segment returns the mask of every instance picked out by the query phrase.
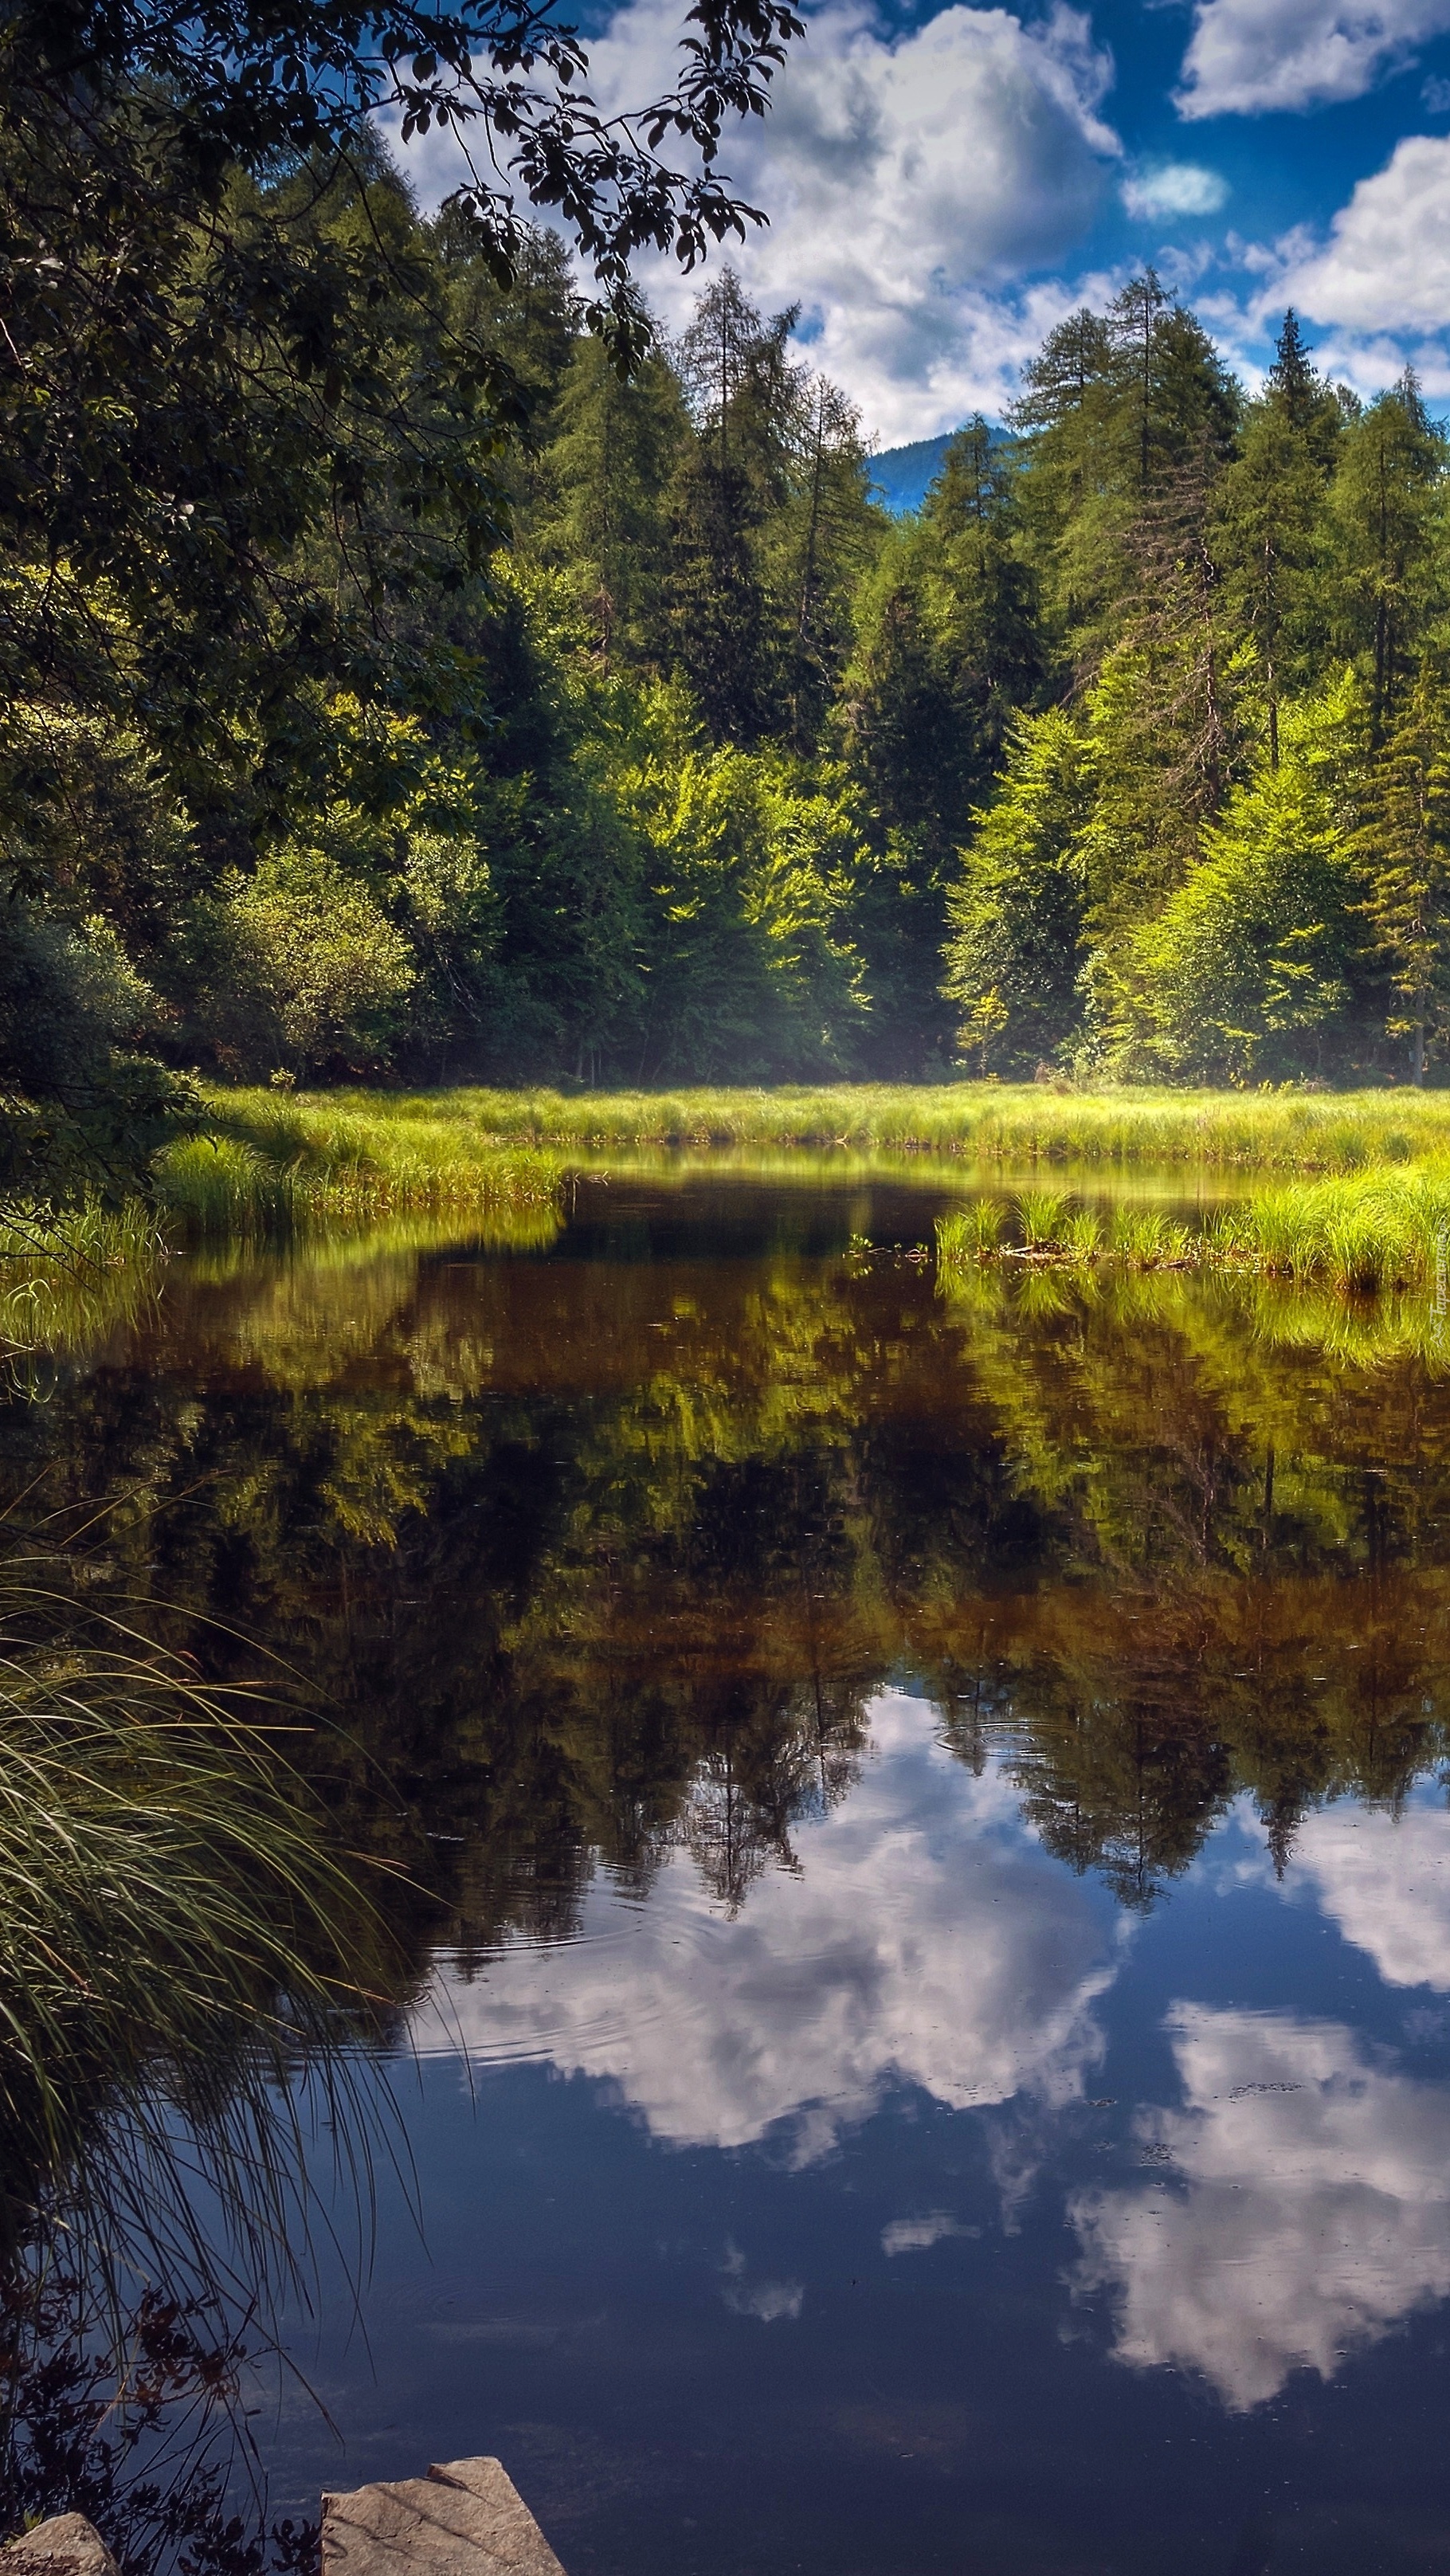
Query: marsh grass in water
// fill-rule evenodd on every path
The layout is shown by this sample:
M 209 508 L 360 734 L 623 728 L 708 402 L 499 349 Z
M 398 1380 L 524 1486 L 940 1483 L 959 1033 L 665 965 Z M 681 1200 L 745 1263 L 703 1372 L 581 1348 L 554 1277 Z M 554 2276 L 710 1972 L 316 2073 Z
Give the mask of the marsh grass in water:
M 335 1107 L 377 1122 L 427 1120 L 508 1143 L 596 1154 L 640 1148 L 789 1149 L 956 1155 L 985 1162 L 1201 1165 L 1264 1170 L 1342 1172 L 1450 1153 L 1450 1091 L 1384 1090 L 1349 1093 L 1162 1090 L 1137 1087 L 1084 1092 L 1033 1085 L 962 1082 L 938 1085 L 847 1085 L 763 1090 L 685 1089 L 673 1092 L 565 1095 L 554 1091 L 461 1090 L 396 1099 L 368 1093 L 335 1095 Z
M 1389 1167 L 1357 1176 L 1264 1187 L 1189 1224 L 1153 1209 L 1125 1203 L 1107 1215 L 1046 1192 L 1023 1192 L 1009 1212 L 991 1198 L 937 1219 L 936 1267 L 944 1285 L 982 1262 L 1020 1260 L 1084 1267 L 1103 1261 L 1142 1270 L 1194 1267 L 1258 1274 L 1355 1295 L 1436 1288 L 1443 1307 L 1450 1240 L 1450 1170 L 1450 1164 L 1418 1168 Z
M 154 1212 L 134 1199 L 114 1209 L 92 1202 L 71 1209 L 17 1205 L 0 1211 L 0 1367 L 13 1390 L 24 1391 L 27 1364 L 39 1358 L 86 1347 L 117 1322 L 133 1323 L 152 1297 L 165 1245 Z
M 552 1234 L 563 1166 L 558 1156 L 496 1141 L 441 1102 L 333 1095 L 279 1097 L 266 1092 L 211 1094 L 207 1132 L 173 1143 L 156 1159 L 155 1182 L 161 1210 L 195 1238 L 279 1242 L 321 1231 L 368 1227 L 405 1215 L 454 1214 L 480 1218 L 500 1241 L 547 1242 Z
M 358 2077 L 355 2046 L 377 2023 L 390 1955 L 380 1918 L 275 1733 L 276 1712 L 250 1691 L 204 1689 L 187 1660 L 160 1652 L 116 1617 L 76 1606 L 68 1561 L 13 1558 L 0 1577 L 0 2275 L 24 2276 L 58 2239 L 72 2271 L 102 2285 L 119 2316 L 130 2280 L 178 2282 L 257 2312 L 304 2281 L 310 2235 L 309 2159 L 319 2137 L 365 2181 L 379 2132 L 373 2088 Z

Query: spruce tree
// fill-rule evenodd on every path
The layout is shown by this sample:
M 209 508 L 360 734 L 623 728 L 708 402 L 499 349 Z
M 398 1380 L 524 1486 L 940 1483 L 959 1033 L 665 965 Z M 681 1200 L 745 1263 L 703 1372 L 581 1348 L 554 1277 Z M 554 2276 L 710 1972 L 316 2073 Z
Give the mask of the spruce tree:
M 773 731 L 778 717 L 779 640 L 772 627 L 752 545 L 762 518 L 750 477 L 742 465 L 719 455 L 709 439 L 694 437 L 671 494 L 671 567 L 667 635 L 673 665 L 691 688 L 715 742 L 751 746 Z
M 672 491 L 672 570 L 668 619 L 674 663 L 692 687 L 716 741 L 750 744 L 781 727 L 781 704 L 785 630 L 778 604 L 768 600 L 760 559 L 762 530 L 789 498 L 791 431 L 801 380 L 785 355 L 793 309 L 765 321 L 745 296 L 736 273 L 726 267 L 701 298 L 676 354 L 696 430 Z
M 1022 528 L 1022 548 L 1061 640 L 1071 638 L 1082 624 L 1097 575 L 1083 562 L 1082 531 L 1109 493 L 1109 426 L 1114 400 L 1111 341 L 1104 319 L 1084 309 L 1056 327 L 1023 372 L 1023 391 L 1009 418 L 1018 441 L 1018 505 Z
M 794 748 L 804 755 L 815 749 L 826 710 L 852 644 L 852 595 L 881 544 L 882 520 L 869 499 L 869 468 L 856 409 L 831 381 L 818 375 L 801 384 L 795 408 L 789 498 L 773 529 L 767 524 L 763 548 L 780 588 L 789 619 L 789 735 Z
M 1169 298 L 1151 267 L 1121 290 L 1110 308 L 1107 323 L 1116 400 L 1113 427 L 1120 489 L 1142 501 L 1164 475 L 1204 452 L 1220 458 L 1227 454 L 1238 418 L 1237 389 L 1195 318 Z
M 1057 1055 L 1074 1036 L 1081 1018 L 1082 881 L 1074 849 L 1087 812 L 1087 773 L 1081 729 L 1063 710 L 1023 719 L 1011 735 L 1004 775 L 991 805 L 977 815 L 960 876 L 950 890 L 944 995 L 960 1009 L 959 1052 L 994 1053 L 1005 1070 L 1029 1073 L 1040 1059 Z
M 1292 308 L 1286 313 L 1263 396 L 1246 413 L 1238 454 L 1226 470 L 1216 497 L 1214 539 L 1224 565 L 1224 606 L 1234 630 L 1253 641 L 1264 695 L 1267 743 L 1271 767 L 1279 761 L 1279 712 L 1284 696 L 1305 689 L 1322 668 L 1329 634 L 1325 574 L 1332 544 L 1327 488 L 1343 419 L 1339 407 L 1307 355 Z
M 1044 673 L 1033 576 L 1019 553 L 1015 478 L 1010 451 L 994 439 L 980 414 L 952 442 L 922 510 L 922 532 L 928 605 L 962 719 L 968 797 L 984 794 L 998 766 L 1013 713 L 1032 703 Z
M 664 358 L 654 356 L 631 378 L 623 378 L 601 340 L 589 334 L 579 340 L 557 404 L 558 430 L 544 461 L 560 500 L 540 529 L 538 542 L 545 559 L 566 566 L 595 632 L 604 663 L 656 661 L 665 651 L 661 600 L 669 569 L 668 488 L 691 432 L 679 384 Z
M 1086 314 L 1059 328 L 1027 374 L 1025 396 L 1014 417 L 1019 430 L 1023 547 L 1057 627 L 1057 646 L 1086 676 L 1116 640 L 1139 575 L 1129 533 L 1166 483 L 1189 469 L 1210 473 L 1230 452 L 1238 411 L 1238 390 L 1195 318 L 1172 300 L 1151 268 L 1123 288 L 1096 329 Z
M 1413 668 L 1416 653 L 1445 590 L 1439 555 L 1438 504 L 1448 456 L 1445 434 L 1430 422 L 1412 369 L 1349 425 L 1343 436 L 1333 494 L 1339 541 L 1339 605 L 1343 640 L 1364 668 L 1370 691 L 1372 738 L 1377 745 L 1384 739 Z
M 942 865 L 966 825 L 974 760 L 973 735 L 929 609 L 921 541 L 915 530 L 895 538 L 863 602 L 858 645 L 843 680 L 841 712 L 846 753 L 884 832 L 904 833 L 920 844 L 929 868 Z
M 1364 907 L 1395 998 L 1385 1023 L 1389 1036 L 1410 1039 L 1413 1078 L 1423 1082 L 1428 1054 L 1442 1050 L 1450 1033 L 1450 683 L 1443 669 L 1428 662 L 1421 670 L 1371 768 L 1364 821 L 1353 846 L 1368 879 Z

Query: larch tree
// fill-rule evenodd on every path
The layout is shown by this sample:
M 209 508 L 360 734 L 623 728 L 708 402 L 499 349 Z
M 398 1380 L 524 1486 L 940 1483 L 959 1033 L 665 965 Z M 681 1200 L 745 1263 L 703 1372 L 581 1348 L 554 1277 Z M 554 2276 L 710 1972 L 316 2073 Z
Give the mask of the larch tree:
M 1386 1022 L 1389 1036 L 1409 1040 L 1413 1078 L 1422 1083 L 1430 1056 L 1442 1054 L 1450 1034 L 1450 678 L 1436 660 L 1426 660 L 1370 766 L 1363 821 L 1353 844 L 1366 879 L 1365 912 L 1394 998 Z
M 1270 763 L 1276 767 L 1279 755 L 1279 713 L 1283 697 L 1301 691 L 1325 654 L 1329 624 L 1325 578 L 1331 553 L 1328 490 L 1343 420 L 1339 406 L 1307 356 L 1292 309 L 1286 313 L 1263 397 L 1247 409 L 1238 452 L 1224 473 L 1213 505 L 1213 539 L 1224 560 L 1224 607 L 1236 631 L 1252 639 L 1260 671 Z

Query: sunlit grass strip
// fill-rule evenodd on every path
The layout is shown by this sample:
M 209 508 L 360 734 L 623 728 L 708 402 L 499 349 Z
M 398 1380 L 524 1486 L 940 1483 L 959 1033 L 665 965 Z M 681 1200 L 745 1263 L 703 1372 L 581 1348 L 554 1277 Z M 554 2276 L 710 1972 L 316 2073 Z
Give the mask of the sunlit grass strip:
M 507 1240 L 547 1241 L 555 1229 L 562 1160 L 532 1147 L 500 1144 L 467 1123 L 415 1104 L 407 1115 L 400 1104 L 327 1095 L 284 1099 L 258 1092 L 213 1095 L 211 1132 L 172 1144 L 157 1160 L 154 1177 L 161 1208 L 195 1238 L 282 1242 L 325 1228 L 361 1228 L 406 1215 L 450 1214 L 487 1215 Z
M 417 1096 L 338 1095 L 334 1105 L 378 1124 L 408 1126 L 419 1118 L 510 1143 L 600 1155 L 640 1148 L 852 1151 L 956 1155 L 997 1162 L 1157 1163 L 1336 1173 L 1450 1153 L 1450 1092 L 1372 1091 L 1350 1094 L 1166 1091 L 1130 1088 L 1089 1092 L 965 1082 L 935 1086 L 853 1085 L 763 1090 L 683 1089 L 671 1092 L 567 1095 L 548 1090 L 465 1090 Z
M 1433 1289 L 1443 1300 L 1450 1275 L 1450 1167 L 1405 1170 L 1391 1167 L 1357 1176 L 1268 1187 L 1192 1226 L 1155 1210 L 1121 1205 L 1105 1217 L 1054 1192 L 1023 1192 L 1013 1207 L 989 1198 L 938 1219 L 936 1230 L 937 1270 L 945 1282 L 987 1262 L 1087 1266 L 1109 1261 L 1129 1269 L 1218 1268 L 1365 1294 L 1387 1289 Z

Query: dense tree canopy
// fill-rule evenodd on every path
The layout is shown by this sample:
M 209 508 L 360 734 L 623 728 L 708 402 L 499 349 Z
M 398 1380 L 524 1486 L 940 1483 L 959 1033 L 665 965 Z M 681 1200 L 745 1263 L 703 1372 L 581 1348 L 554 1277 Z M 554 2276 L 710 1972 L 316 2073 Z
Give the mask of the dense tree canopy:
M 10 1175 L 134 1156 L 186 1105 L 186 1075 L 626 1081 L 970 1072 L 1222 1080 L 1437 1078 L 1450 1049 L 1446 444 L 1410 375 L 1367 405 L 1321 378 L 1291 313 L 1262 391 L 1246 395 L 1198 322 L 1150 272 L 1048 335 L 1008 426 L 966 425 L 918 514 L 893 522 L 873 503 L 869 453 L 850 401 L 802 355 L 792 311 L 758 312 L 728 265 L 714 270 L 678 343 L 652 332 L 627 268 L 644 239 L 694 257 L 748 215 L 713 171 L 726 119 L 756 104 L 794 20 L 778 6 L 695 11 L 678 96 L 603 135 L 568 40 L 525 12 L 256 11 L 225 0 L 176 22 L 146 7 L 12 12 L 1 40 L 0 205 L 10 277 L 0 497 L 0 861 L 9 923 L 0 999 L 0 1079 L 12 1104 Z M 379 139 L 377 114 L 461 123 L 489 167 L 425 220 Z

